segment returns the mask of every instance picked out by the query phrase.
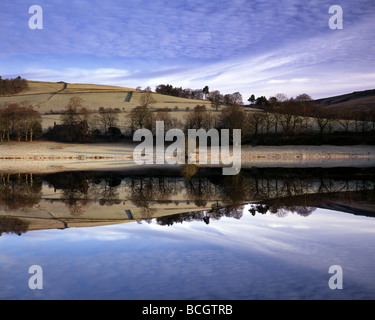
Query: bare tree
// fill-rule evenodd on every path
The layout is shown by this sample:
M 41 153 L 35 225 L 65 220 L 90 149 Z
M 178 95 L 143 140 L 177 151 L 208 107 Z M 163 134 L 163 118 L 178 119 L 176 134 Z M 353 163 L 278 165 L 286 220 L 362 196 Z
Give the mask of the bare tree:
M 229 129 L 231 133 L 231 140 L 232 138 L 232 130 L 237 129 L 241 129 L 242 137 L 243 138 L 247 135 L 248 127 L 247 119 L 244 112 L 243 108 L 237 105 L 232 105 L 232 106 L 224 108 L 221 112 L 219 117 L 218 128 L 221 129 Z
M 312 101 L 312 100 L 311 96 L 305 93 L 301 94 L 297 96 L 296 95 L 295 101 L 298 102 L 308 102 Z
M 336 120 L 339 125 L 346 133 L 349 132 L 353 124 L 353 120 L 352 119 L 353 117 L 350 111 L 342 111 L 337 115 L 336 116 Z
M 72 97 L 69 101 L 62 115 L 61 116 L 61 120 L 63 124 L 63 125 L 70 126 L 74 126 L 80 123 L 80 122 L 85 119 L 82 119 L 82 115 L 83 113 L 85 118 L 86 114 L 86 110 L 88 110 L 83 107 L 84 101 L 82 98 L 78 97 Z
M 183 129 L 183 123 L 175 118 L 172 117 L 170 111 L 171 110 L 166 110 L 160 109 L 156 114 L 155 121 L 163 121 L 165 130 L 167 131 L 171 129 Z
M 363 134 L 370 130 L 371 126 L 371 114 L 365 111 L 361 111 L 363 112 L 359 112 L 356 116 L 357 121 L 358 119 L 358 126 L 360 130 Z
M 203 105 L 197 105 L 194 109 L 194 111 L 189 113 L 186 119 L 185 124 L 185 130 L 192 129 L 202 129 L 209 130 L 213 128 L 215 120 L 212 116 L 206 109 L 207 108 Z
M 99 123 L 101 124 L 104 129 L 105 134 L 107 134 L 109 129 L 109 128 L 118 126 L 119 116 L 119 112 L 112 108 L 100 108 L 98 119 Z
M 147 108 L 151 106 L 157 102 L 154 98 L 152 93 L 149 91 L 148 91 L 144 93 L 143 92 L 139 100 L 140 106 L 145 107 Z
M 313 113 L 316 110 L 313 99 L 309 95 L 304 93 L 297 96 L 294 101 L 297 105 L 296 110 L 297 113 L 300 117 L 300 132 L 301 134 L 302 129 L 306 132 L 308 131 L 308 127 L 310 120 L 309 118 Z
M 277 102 L 282 103 L 288 100 L 288 97 L 283 93 L 277 93 L 275 96 Z
M 323 134 L 326 128 L 328 128 L 330 123 L 333 121 L 333 116 L 332 118 L 331 113 L 324 109 L 319 108 L 315 108 L 312 115 L 313 116 L 313 120 L 319 128 L 320 136 L 323 136 Z
M 154 126 L 154 117 L 153 113 L 146 107 L 144 106 L 138 106 L 131 111 L 129 115 L 129 119 L 132 132 L 135 132 L 136 130 L 144 128 L 144 129 L 153 130 Z
M 281 126 L 282 127 L 284 136 L 286 137 L 290 136 L 294 134 L 298 124 L 300 123 L 300 120 L 298 116 L 298 112 L 296 110 L 296 104 L 295 104 L 293 99 L 289 99 L 280 104 L 277 108 L 278 118 L 278 122 Z
M 216 90 L 214 91 L 213 91 L 209 94 L 208 99 L 211 103 L 212 107 L 216 109 L 217 111 L 221 106 L 223 103 L 224 105 L 224 96 L 219 92 L 221 91 Z
M 249 124 L 249 129 L 250 127 L 253 132 L 253 136 L 256 137 L 257 137 L 262 128 L 265 121 L 265 116 L 263 112 L 252 112 L 247 115 L 247 119 Z
M 2 142 L 6 139 L 9 143 L 10 139 L 10 126 L 11 128 L 10 120 L 7 113 L 7 108 L 3 108 L 5 109 L 0 109 L 0 141 Z
M 269 134 L 272 127 L 274 127 L 276 122 L 276 118 L 274 114 L 270 112 L 266 112 L 265 114 L 264 112 L 264 126 L 266 130 L 266 134 Z

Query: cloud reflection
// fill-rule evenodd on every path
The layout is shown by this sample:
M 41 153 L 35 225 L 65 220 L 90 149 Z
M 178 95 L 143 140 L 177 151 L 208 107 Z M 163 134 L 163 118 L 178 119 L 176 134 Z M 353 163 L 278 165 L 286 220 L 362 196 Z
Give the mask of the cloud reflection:
M 253 216 L 246 212 L 240 220 L 225 217 L 208 225 L 197 221 L 179 224 L 168 227 L 156 223 L 140 224 L 134 223 L 102 227 L 69 229 L 62 231 L 30 232 L 21 237 L 4 236 L 0 241 L 2 253 L 0 271 L 10 271 L 9 277 L 3 282 L 6 289 L 0 295 L 1 299 L 13 296 L 30 298 L 31 292 L 13 285 L 19 281 L 20 268 L 36 262 L 44 267 L 46 276 L 46 290 L 37 298 L 142 299 L 245 299 L 362 298 L 375 297 L 374 268 L 370 268 L 375 234 L 375 219 L 324 210 L 318 210 L 308 217 L 292 214 L 282 218 L 270 214 Z M 346 291 L 337 294 L 327 290 L 328 268 L 335 263 L 344 267 Z

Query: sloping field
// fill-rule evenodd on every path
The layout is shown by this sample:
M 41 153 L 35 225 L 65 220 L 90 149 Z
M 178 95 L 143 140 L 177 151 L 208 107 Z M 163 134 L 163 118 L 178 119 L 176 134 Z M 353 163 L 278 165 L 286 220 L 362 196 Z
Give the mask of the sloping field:
M 29 81 L 29 89 L 17 95 L 0 97 L 0 104 L 5 103 L 16 103 L 27 102 L 33 105 L 41 114 L 50 113 L 58 113 L 63 110 L 69 102 L 70 98 L 78 96 L 84 100 L 84 105 L 91 111 L 98 111 L 100 107 L 109 108 L 117 108 L 124 112 L 127 112 L 139 105 L 140 96 L 144 93 L 131 88 L 111 86 L 86 84 L 72 84 L 61 82 L 55 83 L 51 82 Z M 185 110 L 192 109 L 198 104 L 203 104 L 211 108 L 210 101 L 201 101 L 168 96 L 152 93 L 156 102 L 152 107 L 157 109 L 164 108 L 169 108 L 173 110 Z M 129 93 L 133 93 L 129 101 Z
M 366 112 L 375 110 L 375 90 L 367 90 L 365 91 L 355 92 L 348 94 L 332 97 L 321 99 L 315 101 L 317 105 L 330 110 L 337 111 L 364 111 Z
M 64 88 L 64 82 L 53 82 L 33 81 L 28 81 L 29 88 L 26 90 L 14 96 L 22 97 L 20 96 L 25 96 L 43 94 L 52 94 Z M 0 98 L 3 99 L 3 97 Z
M 352 100 L 334 104 L 325 107 L 329 109 L 329 110 L 336 111 L 344 111 L 342 110 L 351 111 L 363 111 L 367 112 L 375 110 L 375 96 L 373 97 L 365 97 Z
M 116 92 L 133 91 L 137 91 L 134 89 L 124 87 L 112 86 L 103 85 L 85 84 L 67 84 L 67 88 L 66 88 L 65 92 L 70 93 L 91 92 Z

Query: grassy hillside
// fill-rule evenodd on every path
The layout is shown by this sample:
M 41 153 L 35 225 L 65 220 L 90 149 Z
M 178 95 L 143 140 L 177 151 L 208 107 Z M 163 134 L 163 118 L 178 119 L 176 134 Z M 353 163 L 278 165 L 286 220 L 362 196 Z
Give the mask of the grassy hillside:
M 72 84 L 61 82 L 55 83 L 51 82 L 29 81 L 29 89 L 19 94 L 11 96 L 0 97 L 0 104 L 4 102 L 15 103 L 26 101 L 32 104 L 41 114 L 52 113 L 57 113 L 64 109 L 71 97 L 78 96 L 84 100 L 87 108 L 92 111 L 97 111 L 100 107 L 109 108 L 118 108 L 122 111 L 129 111 L 139 105 L 139 100 L 142 92 L 136 90 L 131 88 L 99 85 L 81 84 Z M 188 109 L 192 109 L 198 104 L 204 104 L 210 107 L 210 102 L 179 98 L 152 93 L 156 103 L 153 108 Z M 129 102 L 124 102 L 129 93 L 133 93 Z
M 42 125 L 44 130 L 60 122 L 60 113 L 67 105 L 70 99 L 77 96 L 84 100 L 84 106 L 89 110 L 97 113 L 100 107 L 109 108 L 117 108 L 121 110 L 119 128 L 125 128 L 127 124 L 126 120 L 128 113 L 134 108 L 139 105 L 139 101 L 143 92 L 131 88 L 101 85 L 85 84 L 73 84 L 61 82 L 28 81 L 29 88 L 21 93 L 16 95 L 0 97 L 0 105 L 3 103 L 21 103 L 26 102 L 31 105 L 42 114 L 43 121 Z M 197 100 L 187 99 L 153 93 L 152 94 L 156 102 L 151 108 L 157 109 L 168 108 L 173 111 L 173 117 L 182 120 L 186 118 L 186 114 L 197 105 L 206 105 L 207 108 L 214 111 L 209 101 L 205 100 Z M 130 101 L 126 102 L 129 93 L 131 93 Z
M 374 90 L 370 90 L 355 92 L 348 94 L 337 96 L 321 99 L 315 101 L 317 105 L 334 111 L 368 111 L 375 110 L 375 88 Z
M 0 103 L 20 103 L 25 102 L 34 106 L 42 115 L 42 126 L 44 131 L 61 122 L 61 113 L 65 108 L 72 97 L 78 96 L 84 100 L 84 105 L 90 112 L 98 112 L 100 107 L 120 109 L 118 127 L 124 132 L 129 129 L 129 112 L 134 108 L 140 105 L 140 98 L 145 93 L 132 88 L 86 84 L 73 84 L 61 82 L 51 82 L 29 81 L 29 88 L 21 93 L 16 95 L 0 97 Z M 368 90 L 339 96 L 316 100 L 317 106 L 337 111 L 338 116 L 344 110 L 359 111 L 375 110 L 375 90 Z M 187 99 L 153 93 L 151 94 L 156 102 L 152 106 L 151 110 L 170 108 L 172 117 L 184 123 L 188 115 L 196 105 L 205 105 L 209 111 L 215 115 L 221 112 L 211 107 L 210 101 Z M 263 116 L 250 117 L 253 126 L 257 122 L 257 132 L 253 135 L 257 137 L 255 143 L 275 143 L 275 136 L 281 134 L 286 120 L 280 114 L 266 115 L 267 119 L 263 117 L 263 122 L 259 122 Z M 293 134 L 288 133 L 288 135 L 299 137 L 304 130 L 317 135 L 321 130 L 316 121 L 307 117 L 302 126 L 301 122 L 296 122 Z M 343 131 L 343 126 L 336 121 L 323 128 L 325 132 Z M 356 131 L 357 135 L 361 134 L 357 123 L 352 122 L 349 131 Z M 245 108 L 246 113 L 258 113 L 255 109 Z M 374 126 L 371 122 L 365 132 L 373 131 Z M 271 142 L 263 141 L 265 134 L 270 136 Z M 292 143 L 289 138 L 288 143 Z

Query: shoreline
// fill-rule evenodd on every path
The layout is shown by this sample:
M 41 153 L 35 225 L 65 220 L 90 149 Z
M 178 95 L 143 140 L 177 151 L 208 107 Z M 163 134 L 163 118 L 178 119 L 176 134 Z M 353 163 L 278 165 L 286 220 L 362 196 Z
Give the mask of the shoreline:
M 179 165 L 154 165 L 140 166 L 135 164 L 133 160 L 133 151 L 135 144 L 127 143 L 72 144 L 53 142 L 37 141 L 35 142 L 22 142 L 0 143 L 0 173 L 42 173 L 72 171 L 97 171 L 126 169 L 133 170 L 139 170 L 152 168 L 159 169 L 177 169 Z M 242 146 L 242 152 L 241 156 L 242 168 L 261 167 L 349 167 L 375 167 L 375 146 L 364 145 L 350 146 L 337 146 L 324 145 L 320 146 Z M 219 167 L 214 165 L 208 164 L 199 167 Z

